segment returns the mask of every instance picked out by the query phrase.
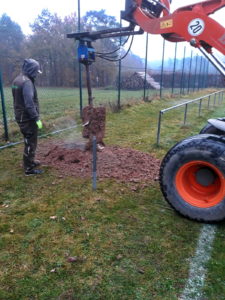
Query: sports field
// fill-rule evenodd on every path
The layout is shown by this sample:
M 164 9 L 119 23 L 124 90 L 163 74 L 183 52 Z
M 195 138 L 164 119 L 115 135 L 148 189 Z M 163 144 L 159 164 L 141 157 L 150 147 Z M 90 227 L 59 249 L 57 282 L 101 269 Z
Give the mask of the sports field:
M 21 166 L 22 145 L 1 150 L 0 161 L 0 266 L 0 299 L 78 299 L 85 300 L 106 299 L 165 300 L 190 299 L 207 300 L 224 299 L 225 287 L 224 222 L 217 224 L 201 224 L 184 218 L 176 213 L 165 201 L 160 191 L 157 179 L 150 184 L 134 188 L 130 182 L 122 182 L 111 178 L 98 180 L 96 192 L 92 188 L 91 178 L 77 178 L 73 176 L 63 176 L 52 166 L 42 166 L 46 173 L 38 177 L 24 177 Z M 156 133 L 159 110 L 192 98 L 197 98 L 199 94 L 183 97 L 156 99 L 150 102 L 143 102 L 138 94 L 131 92 L 128 104 L 127 97 L 122 110 L 115 114 L 108 108 L 105 141 L 106 145 L 126 148 L 153 155 L 157 159 L 162 159 L 168 149 L 181 139 L 198 133 L 208 118 L 224 116 L 224 104 L 209 109 L 203 104 L 202 116 L 198 117 L 198 106 L 193 105 L 188 112 L 187 124 L 183 126 L 183 108 L 166 114 L 163 122 L 160 146 L 156 146 Z M 40 91 L 42 118 L 46 126 L 44 133 L 56 128 L 62 128 L 69 124 L 79 124 L 79 106 L 73 111 L 73 100 L 78 101 L 78 91 L 73 97 L 71 89 L 65 98 L 53 96 L 44 99 Z M 58 135 L 40 140 L 40 146 L 52 143 L 72 143 L 81 140 L 80 126 Z M 15 126 L 11 123 L 10 132 L 14 140 L 21 138 Z M 101 99 L 110 98 L 112 91 L 107 95 L 103 93 Z M 202 95 L 213 91 L 202 91 Z M 11 102 L 6 104 L 10 110 Z

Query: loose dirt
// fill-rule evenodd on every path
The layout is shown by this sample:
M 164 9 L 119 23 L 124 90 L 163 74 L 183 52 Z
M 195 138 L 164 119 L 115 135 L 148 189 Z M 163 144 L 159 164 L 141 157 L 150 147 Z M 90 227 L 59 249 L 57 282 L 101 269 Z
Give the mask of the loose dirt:
M 106 111 L 106 107 L 94 107 L 89 105 L 89 106 L 84 107 L 83 111 L 82 112 L 82 117 L 83 123 L 84 125 L 82 134 L 84 138 L 88 139 L 88 141 L 85 146 L 86 150 L 87 150 L 91 149 L 93 136 L 96 136 L 96 140 L 98 144 L 104 145 L 103 139 L 105 134 Z
M 152 182 L 158 179 L 160 160 L 147 153 L 142 152 L 128 148 L 123 148 L 116 146 L 106 146 L 103 150 L 97 153 L 97 175 L 99 179 L 104 178 L 112 178 L 121 182 L 132 183 L 135 185 L 141 185 L 145 186 L 145 184 Z M 38 157 L 44 165 L 48 165 L 51 166 L 57 170 L 61 176 L 71 176 L 85 178 L 90 178 L 92 175 L 92 152 L 84 150 L 85 146 L 74 143 L 66 144 L 58 144 L 43 144 L 39 145 Z

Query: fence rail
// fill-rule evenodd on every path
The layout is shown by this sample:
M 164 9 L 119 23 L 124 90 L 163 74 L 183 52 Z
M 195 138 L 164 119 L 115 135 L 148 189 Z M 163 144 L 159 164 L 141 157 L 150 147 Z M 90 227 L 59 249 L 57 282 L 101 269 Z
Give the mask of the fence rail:
M 198 116 L 201 116 L 202 107 L 202 103 L 204 99 L 208 99 L 207 109 L 208 108 L 209 110 L 210 106 L 210 102 L 213 97 L 213 107 L 215 107 L 216 103 L 216 99 L 218 95 L 218 103 L 221 104 L 223 100 L 224 96 L 225 90 L 221 90 L 223 91 L 220 91 L 205 95 L 205 96 L 194 99 L 186 102 L 169 107 L 160 111 L 159 114 L 158 122 L 157 139 L 157 145 L 161 144 L 160 143 L 160 138 L 162 121 L 162 117 L 166 112 L 179 108 L 183 106 L 185 107 L 184 112 L 184 121 L 183 123 L 185 126 L 187 118 L 188 105 L 199 102 Z
M 224 88 L 224 83 L 223 78 L 205 58 L 197 53 L 198 49 L 188 48 L 180 43 L 173 44 L 162 38 L 162 50 L 157 53 L 157 58 L 152 58 L 148 40 L 151 36 L 146 33 L 146 41 L 145 58 L 144 62 L 132 56 L 126 60 L 121 61 L 117 64 L 112 64 L 106 68 L 93 69 L 92 79 L 92 83 L 96 96 L 94 101 L 95 105 L 108 105 L 112 108 L 119 109 L 128 102 L 142 100 L 147 101 L 155 98 L 187 94 L 208 88 Z M 56 76 L 52 76 L 48 66 L 52 65 L 52 58 L 47 62 L 44 57 L 45 65 L 44 71 L 41 77 L 37 78 L 38 94 L 41 104 L 41 116 L 48 124 L 45 130 L 49 131 L 66 127 L 66 120 L 71 125 L 80 110 L 80 116 L 83 109 L 87 104 L 87 92 L 85 86 L 85 74 L 81 74 L 82 67 L 77 61 L 66 70 L 63 69 L 65 65 L 56 63 L 53 68 L 59 71 L 58 78 L 61 78 L 61 68 L 65 75 L 71 78 L 65 82 L 60 80 L 53 80 Z M 16 57 L 6 56 L 0 62 L 0 144 L 4 141 L 12 140 L 19 131 L 15 129 L 14 122 L 14 115 L 12 94 L 10 86 L 13 78 L 17 75 L 17 71 L 21 68 L 21 61 Z M 77 62 L 79 65 L 79 81 L 77 74 Z M 186 121 L 188 105 L 185 111 L 185 123 Z M 172 52 L 167 50 L 172 46 Z M 166 52 L 170 52 L 169 57 Z

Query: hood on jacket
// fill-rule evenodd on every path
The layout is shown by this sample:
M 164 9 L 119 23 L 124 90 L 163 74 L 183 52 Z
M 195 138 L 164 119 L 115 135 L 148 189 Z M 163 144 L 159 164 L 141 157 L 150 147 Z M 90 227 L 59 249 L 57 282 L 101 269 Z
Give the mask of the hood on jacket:
M 25 59 L 24 62 L 22 69 L 23 74 L 28 76 L 29 77 L 33 79 L 35 79 L 38 73 L 42 73 L 40 69 L 40 63 L 35 60 L 31 58 L 29 59 Z

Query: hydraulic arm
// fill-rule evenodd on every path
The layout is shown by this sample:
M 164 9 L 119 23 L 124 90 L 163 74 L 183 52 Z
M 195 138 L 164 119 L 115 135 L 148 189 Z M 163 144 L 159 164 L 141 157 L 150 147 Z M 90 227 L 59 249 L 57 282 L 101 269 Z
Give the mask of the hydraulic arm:
M 130 23 L 129 27 L 115 28 L 94 32 L 71 33 L 66 36 L 69 38 L 74 38 L 85 44 L 86 43 L 90 43 L 98 39 L 116 37 L 135 35 L 145 32 L 162 35 L 165 39 L 171 42 L 180 42 L 187 41 L 194 47 L 198 48 L 225 77 L 225 64 L 217 58 L 213 52 L 213 48 L 217 49 L 221 54 L 225 55 L 225 28 L 209 16 L 225 6 L 225 0 L 212 0 L 204 1 L 194 4 L 182 7 L 176 10 L 172 14 L 170 11 L 170 6 L 171 0 L 126 0 L 125 10 L 121 12 L 121 17 Z M 138 30 L 134 29 L 138 26 Z
M 121 12 L 121 17 L 130 23 L 129 27 L 113 28 L 95 32 L 72 33 L 66 36 L 79 41 L 78 54 L 79 61 L 86 66 L 89 105 L 83 111 L 83 124 L 84 128 L 83 137 L 89 137 L 88 150 L 92 142 L 93 135 L 97 136 L 97 142 L 103 149 L 104 124 L 105 118 L 99 118 L 104 114 L 98 114 L 97 109 L 101 112 L 102 107 L 98 108 L 93 107 L 89 66 L 95 59 L 95 55 L 108 60 L 107 54 L 115 54 L 121 47 L 108 53 L 97 53 L 92 46 L 92 42 L 98 39 L 136 35 L 145 32 L 162 35 L 165 39 L 171 42 L 189 42 L 191 46 L 199 49 L 225 77 L 225 64 L 217 58 L 213 52 L 213 48 L 225 55 L 225 28 L 209 16 L 225 6 L 225 0 L 208 0 L 180 8 L 171 13 L 170 8 L 171 0 L 126 0 L 125 10 Z M 161 164 L 159 180 L 164 197 L 173 208 L 185 216 L 195 220 L 208 222 L 221 220 L 225 219 L 225 171 L 224 162 L 225 144 L 224 131 L 224 118 L 219 120 L 213 120 L 209 122 L 214 128 L 208 127 L 198 135 L 177 143 L 167 154 Z
M 131 15 L 136 24 L 137 24 L 145 31 L 152 34 L 161 34 L 166 39 L 172 42 L 178 42 L 185 41 L 190 42 L 191 45 L 199 49 L 214 65 L 225 77 L 225 66 L 213 53 L 213 48 L 217 49 L 220 52 L 225 56 L 225 28 L 213 19 L 208 16 L 225 6 L 225 0 L 210 0 L 201 2 L 180 8 L 170 14 L 170 1 L 166 0 L 157 1 L 137 0 L 127 0 L 127 6 L 130 10 L 130 14 L 128 11 L 128 19 Z M 156 9 L 154 14 L 154 4 Z

